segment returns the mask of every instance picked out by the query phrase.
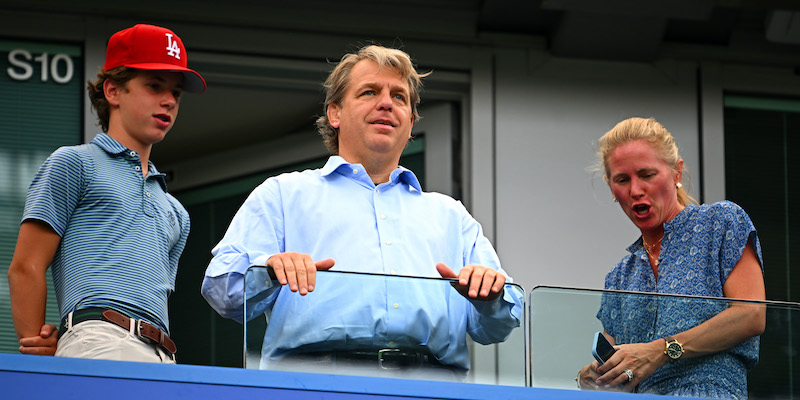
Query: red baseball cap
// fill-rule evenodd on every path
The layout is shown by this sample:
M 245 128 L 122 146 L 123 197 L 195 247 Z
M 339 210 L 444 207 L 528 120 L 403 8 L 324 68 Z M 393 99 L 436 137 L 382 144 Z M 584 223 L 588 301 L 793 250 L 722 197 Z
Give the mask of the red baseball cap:
M 184 76 L 183 90 L 187 92 L 200 93 L 204 92 L 207 86 L 203 78 L 195 71 L 187 68 L 187 57 L 186 50 L 180 38 L 169 29 L 151 25 L 138 24 L 130 28 L 125 29 L 116 33 L 109 39 L 104 67 L 106 71 L 122 66 L 136 69 L 174 71 L 181 72 Z

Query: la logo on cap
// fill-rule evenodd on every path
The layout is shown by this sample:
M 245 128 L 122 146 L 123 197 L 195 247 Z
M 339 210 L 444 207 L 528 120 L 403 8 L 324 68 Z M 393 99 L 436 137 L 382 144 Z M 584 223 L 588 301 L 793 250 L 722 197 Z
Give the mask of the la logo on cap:
M 174 57 L 180 60 L 180 54 L 181 50 L 177 42 L 172 40 L 173 34 L 169 33 L 164 33 L 167 38 L 167 45 L 166 49 L 169 55 Z

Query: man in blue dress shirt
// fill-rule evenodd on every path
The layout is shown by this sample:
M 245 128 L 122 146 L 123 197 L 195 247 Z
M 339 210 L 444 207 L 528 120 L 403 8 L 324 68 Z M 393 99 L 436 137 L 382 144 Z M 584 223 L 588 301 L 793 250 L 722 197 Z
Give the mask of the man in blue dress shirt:
M 460 202 L 441 194 L 423 192 L 414 173 L 398 164 L 401 154 L 411 137 L 412 124 L 416 121 L 421 77 L 404 51 L 371 45 L 343 58 L 324 83 L 326 91 L 325 114 L 316 123 L 332 156 L 323 168 L 290 173 L 270 178 L 255 189 L 236 214 L 225 236 L 215 248 L 202 287 L 203 296 L 222 316 L 243 321 L 266 311 L 269 321 L 262 351 L 262 368 L 272 368 L 290 356 L 304 355 L 311 362 L 332 362 L 363 359 L 380 364 L 384 353 L 410 358 L 412 368 L 448 370 L 460 379 L 470 367 L 465 335 L 482 344 L 504 341 L 521 320 L 521 297 L 503 289 L 508 278 L 481 227 Z M 457 290 L 437 280 L 435 284 L 388 279 L 380 286 L 365 278 L 359 286 L 340 276 L 316 273 L 333 267 L 337 270 L 411 276 L 458 278 Z M 245 273 L 251 265 L 271 266 L 280 285 L 258 288 L 247 282 L 248 317 L 243 316 Z

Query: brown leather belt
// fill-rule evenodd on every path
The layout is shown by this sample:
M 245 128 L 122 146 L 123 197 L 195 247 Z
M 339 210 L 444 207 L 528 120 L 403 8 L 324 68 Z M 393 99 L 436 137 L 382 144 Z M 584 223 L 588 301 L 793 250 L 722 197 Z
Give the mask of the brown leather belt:
M 123 328 L 129 331 L 132 319 L 112 309 L 94 308 L 87 308 L 73 312 L 72 323 L 73 326 L 82 322 L 92 320 L 101 320 L 110 322 Z M 140 320 L 134 320 L 134 332 L 138 338 L 147 343 L 155 343 L 163 349 L 171 354 L 175 354 L 177 350 L 174 342 L 163 331 L 147 322 Z M 61 321 L 59 332 L 59 336 L 64 333 L 67 322 L 66 318 Z

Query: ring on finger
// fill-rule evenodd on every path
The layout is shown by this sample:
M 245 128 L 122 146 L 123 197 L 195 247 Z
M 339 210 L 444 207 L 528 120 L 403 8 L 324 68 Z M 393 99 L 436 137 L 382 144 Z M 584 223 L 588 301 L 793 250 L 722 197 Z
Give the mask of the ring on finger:
M 629 369 L 625 369 L 624 372 L 627 376 L 628 380 L 628 382 L 630 382 L 634 379 L 634 375 L 632 371 Z

